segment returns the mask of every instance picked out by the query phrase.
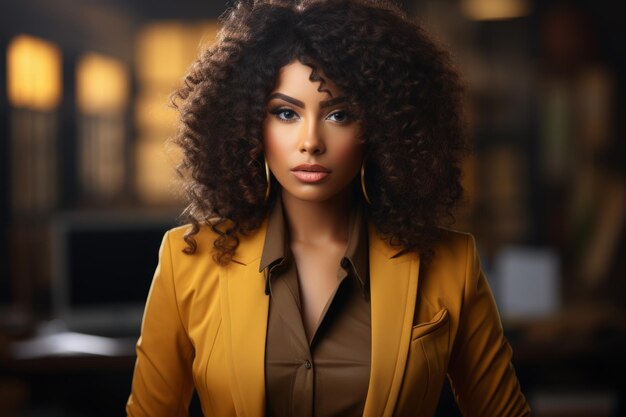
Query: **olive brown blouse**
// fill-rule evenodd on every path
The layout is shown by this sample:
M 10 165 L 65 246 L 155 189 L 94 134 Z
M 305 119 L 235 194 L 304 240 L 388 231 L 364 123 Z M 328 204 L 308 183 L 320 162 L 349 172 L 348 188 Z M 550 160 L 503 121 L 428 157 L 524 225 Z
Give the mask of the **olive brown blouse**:
M 266 279 L 266 292 L 270 297 L 266 344 L 265 370 L 266 390 L 266 413 L 268 417 L 299 416 L 306 417 L 339 415 L 349 417 L 362 416 L 367 393 L 370 370 L 371 338 L 370 305 L 369 301 L 367 227 L 359 207 L 355 208 L 350 215 L 348 245 L 337 271 L 337 285 L 322 313 L 311 339 L 307 340 L 301 314 L 301 302 L 297 267 L 289 247 L 282 205 L 279 198 L 271 212 L 259 270 L 264 271 Z

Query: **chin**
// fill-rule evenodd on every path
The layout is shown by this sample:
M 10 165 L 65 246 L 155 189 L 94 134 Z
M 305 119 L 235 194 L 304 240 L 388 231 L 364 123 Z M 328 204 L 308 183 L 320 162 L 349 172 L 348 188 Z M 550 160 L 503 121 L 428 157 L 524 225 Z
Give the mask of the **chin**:
M 301 190 L 294 192 L 290 191 L 286 189 L 283 189 L 283 196 L 287 195 L 295 198 L 299 200 L 311 202 L 323 202 L 333 198 L 337 193 L 322 192 L 315 190 L 309 190 L 305 191 Z
M 328 187 L 327 184 L 320 184 L 318 185 L 300 185 L 293 187 L 282 187 L 282 196 L 288 195 L 303 201 L 318 203 L 326 202 L 351 191 L 349 186 L 341 187 Z

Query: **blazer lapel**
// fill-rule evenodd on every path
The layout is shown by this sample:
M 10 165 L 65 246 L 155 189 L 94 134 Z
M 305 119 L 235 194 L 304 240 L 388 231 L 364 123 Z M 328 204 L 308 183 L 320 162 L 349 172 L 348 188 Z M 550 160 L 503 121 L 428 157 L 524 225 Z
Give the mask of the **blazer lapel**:
M 230 383 L 237 416 L 254 417 L 265 415 L 264 358 L 269 299 L 265 294 L 264 275 L 258 271 L 258 262 L 261 256 L 267 223 L 266 221 L 253 235 L 241 239 L 235 260 L 223 269 L 220 275 L 220 295 L 225 347 L 225 354 L 230 370 Z
M 399 256 L 398 249 L 394 249 L 383 241 L 377 233 L 374 227 L 370 222 L 369 227 L 369 252 L 370 274 L 372 343 L 370 380 L 363 417 L 392 416 L 401 385 L 408 353 L 418 282 L 419 258 L 415 253 L 407 253 Z

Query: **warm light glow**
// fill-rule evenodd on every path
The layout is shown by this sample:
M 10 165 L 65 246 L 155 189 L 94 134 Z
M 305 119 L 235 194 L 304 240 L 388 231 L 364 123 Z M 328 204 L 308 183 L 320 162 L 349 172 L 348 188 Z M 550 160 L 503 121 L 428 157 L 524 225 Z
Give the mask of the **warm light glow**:
M 12 40 L 7 49 L 7 89 L 9 102 L 13 107 L 26 108 L 45 111 L 54 109 L 60 102 L 62 95 L 61 52 L 53 43 L 27 35 L 19 35 Z
M 77 104 L 80 111 L 84 114 L 106 114 L 123 112 L 127 104 L 129 95 L 129 77 L 127 67 L 120 61 L 94 53 L 88 53 L 81 58 L 77 65 Z
M 185 50 L 187 48 L 186 43 L 186 31 L 185 26 L 181 23 L 158 23 L 146 27 L 139 35 L 137 49 L 137 69 L 139 80 L 158 83 L 163 82 L 169 83 L 183 76 L 186 68 L 190 63 L 188 55 Z
M 188 67 L 197 56 L 201 48 L 208 45 L 214 41 L 218 30 L 217 21 L 206 21 L 193 26 L 187 23 L 171 22 L 161 22 L 152 24 L 144 28 L 140 33 L 137 40 L 137 74 L 140 81 L 158 83 L 168 83 L 173 87 L 185 73 Z
M 169 134 L 174 134 L 178 114 L 173 108 L 169 106 L 169 89 L 160 89 L 156 88 L 152 91 L 146 91 L 139 93 L 136 99 L 135 124 L 139 129 L 150 132 L 166 132 Z
M 181 158 L 180 150 L 175 148 L 165 152 L 164 141 L 175 133 L 178 113 L 169 106 L 169 96 L 176 88 L 181 86 L 184 75 L 202 50 L 214 42 L 218 31 L 218 23 L 214 20 L 196 22 L 195 24 L 171 21 L 154 23 L 144 28 L 138 35 L 136 45 L 138 91 L 135 112 L 135 120 L 139 136 L 136 141 L 135 183 L 138 194 L 145 202 L 155 204 L 168 204 L 180 198 L 180 184 L 177 184 L 174 167 Z
M 461 0 L 461 7 L 464 14 L 471 20 L 493 20 L 508 19 L 526 16 L 530 13 L 530 5 L 528 0 Z
M 182 156 L 180 149 L 173 147 L 169 147 L 164 144 L 165 138 L 141 138 L 137 141 L 135 165 L 137 169 L 136 184 L 137 192 L 144 201 L 155 204 L 170 202 L 180 197 L 180 184 L 177 183 L 177 177 L 175 171 L 175 167 L 180 161 Z

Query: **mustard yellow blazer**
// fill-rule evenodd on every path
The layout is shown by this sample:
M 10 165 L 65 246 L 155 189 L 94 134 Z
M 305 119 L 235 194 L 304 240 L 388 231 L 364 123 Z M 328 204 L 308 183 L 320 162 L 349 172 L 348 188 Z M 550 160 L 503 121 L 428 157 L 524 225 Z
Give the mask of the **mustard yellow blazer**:
M 434 414 L 445 378 L 450 379 L 459 406 L 464 416 L 528 416 L 530 412 L 510 361 L 512 351 L 504 336 L 494 299 L 481 269 L 473 237 L 469 234 L 446 230 L 427 273 L 419 273 L 420 257 L 413 253 L 398 254 L 399 250 L 388 245 L 369 223 L 369 245 L 372 348 L 370 380 L 363 415 L 367 417 L 392 416 L 430 416 Z M 264 292 L 264 275 L 258 270 L 266 231 L 267 222 L 252 235 L 242 238 L 233 262 L 224 267 L 213 262 L 210 252 L 215 235 L 205 226 L 197 236 L 198 251 L 192 256 L 183 253 L 185 225 L 165 233 L 159 254 L 159 262 L 147 300 L 140 338 L 137 343 L 137 357 L 131 391 L 126 408 L 127 415 L 135 417 L 186 416 L 194 386 L 198 393 L 204 415 L 208 417 L 262 417 L 265 409 L 264 354 L 269 297 Z

